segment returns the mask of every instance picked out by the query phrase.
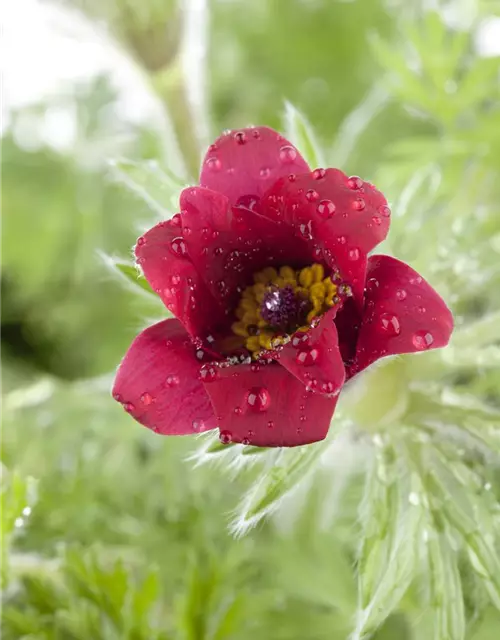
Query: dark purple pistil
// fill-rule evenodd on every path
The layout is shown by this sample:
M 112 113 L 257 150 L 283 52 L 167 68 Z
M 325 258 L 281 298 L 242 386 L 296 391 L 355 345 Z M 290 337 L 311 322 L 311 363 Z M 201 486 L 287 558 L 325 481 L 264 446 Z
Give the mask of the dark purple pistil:
M 309 302 L 303 298 L 295 294 L 291 286 L 287 286 L 283 288 L 273 287 L 265 294 L 261 307 L 261 316 L 270 326 L 285 332 L 291 332 L 299 326 L 303 324 L 309 307 Z

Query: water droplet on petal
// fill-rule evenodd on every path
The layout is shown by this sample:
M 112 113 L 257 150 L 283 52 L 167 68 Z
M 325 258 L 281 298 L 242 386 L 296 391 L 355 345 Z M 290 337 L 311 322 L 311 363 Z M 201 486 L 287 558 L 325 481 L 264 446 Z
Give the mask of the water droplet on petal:
M 295 182 L 296 180 L 296 175 L 294 174 L 289 174 L 288 177 L 288 181 L 291 182 Z
M 209 170 L 215 172 L 220 170 L 222 166 L 221 162 L 217 157 L 213 156 L 207 159 L 206 164 Z
M 198 432 L 203 431 L 205 427 L 205 423 L 204 420 L 200 419 L 194 419 L 192 422 L 192 427 L 194 431 Z
M 361 198 L 355 199 L 352 204 L 352 208 L 355 210 L 360 211 L 364 210 L 366 206 L 364 199 Z
M 172 275 L 171 278 L 171 284 L 174 286 L 179 285 L 181 281 L 181 277 L 178 275 Z
M 241 131 L 239 131 L 234 134 L 234 138 L 237 143 L 237 144 L 242 145 L 246 143 L 246 136 L 245 132 Z
M 255 373 L 260 371 L 260 365 L 256 363 L 252 363 L 250 367 L 250 370 Z
M 321 168 L 316 168 L 312 173 L 312 178 L 315 180 L 319 180 L 324 178 L 326 174 L 326 173 L 325 169 Z
M 359 249 L 355 248 L 353 248 L 348 251 L 348 259 L 352 261 L 357 261 L 360 257 L 360 253 Z
M 296 159 L 297 155 L 297 151 L 292 145 L 286 145 L 280 148 L 279 155 L 280 159 L 283 164 L 292 163 Z
M 382 219 L 378 216 L 373 216 L 372 218 L 372 222 L 376 225 L 378 226 L 381 225 L 382 221 Z
M 246 437 L 242 439 L 241 442 L 242 445 L 246 446 L 250 444 L 250 439 Z
M 422 283 L 423 279 L 421 276 L 417 275 L 417 276 L 412 277 L 409 279 L 409 283 L 413 285 L 418 285 Z
M 367 280 L 366 285 L 366 291 L 370 293 L 374 293 L 379 287 L 379 282 L 375 277 L 371 277 Z
M 184 239 L 181 237 L 177 237 L 172 240 L 170 245 L 172 250 L 175 255 L 181 256 L 185 256 L 187 253 L 187 248 L 185 244 Z
M 398 336 L 401 331 L 400 322 L 398 316 L 394 314 L 390 313 L 383 313 L 379 318 L 378 326 L 381 332 L 392 337 Z
M 233 437 L 231 432 L 227 430 L 222 430 L 219 435 L 219 439 L 222 444 L 228 444 L 232 442 Z
M 315 201 L 319 198 L 319 194 L 314 190 L 313 189 L 309 189 L 306 193 L 305 195 L 306 199 L 310 202 L 314 202 Z
M 150 393 L 146 392 L 141 395 L 140 400 L 143 405 L 148 406 L 153 403 L 154 399 Z
M 335 212 L 336 207 L 335 207 L 334 203 L 330 200 L 325 199 L 320 201 L 317 207 L 317 211 L 320 216 L 326 219 L 330 218 Z
M 270 429 L 274 428 L 275 424 L 274 421 L 270 420 L 269 422 L 268 420 L 267 427 Z
M 390 217 L 391 213 L 389 206 L 385 205 L 381 205 L 383 206 L 379 207 L 378 212 L 384 217 Z
M 215 256 L 221 256 L 224 251 L 225 250 L 221 247 L 216 247 L 213 252 Z
M 311 220 L 306 223 L 304 223 L 300 224 L 299 229 L 300 234 L 303 238 L 307 240 L 311 240 L 313 236 L 312 233 L 312 222 Z
M 147 240 L 142 236 L 137 239 L 137 245 L 139 246 L 143 246 Z
M 362 188 L 363 186 L 363 181 L 360 177 L 356 176 L 352 176 L 348 178 L 347 183 L 348 188 L 352 190 L 358 190 Z
M 246 398 L 247 405 L 255 412 L 262 412 L 267 411 L 271 403 L 271 397 L 268 390 L 264 387 L 252 387 L 248 392 Z
M 407 293 L 405 289 L 398 289 L 396 292 L 396 296 L 397 300 L 402 301 L 406 299 L 407 295 Z
M 238 416 L 241 416 L 243 412 L 242 408 L 238 406 L 234 408 L 234 414 Z
M 296 332 L 292 338 L 291 343 L 294 348 L 303 348 L 309 345 L 310 341 L 310 337 L 309 333 L 301 332 Z
M 319 352 L 317 348 L 313 348 L 309 350 L 302 350 L 298 352 L 296 358 L 296 362 L 304 366 L 313 366 L 318 361 L 319 357 Z
M 179 385 L 180 381 L 179 377 L 176 375 L 172 374 L 166 377 L 166 385 L 171 388 L 175 387 Z
M 329 381 L 327 382 L 322 383 L 321 388 L 322 393 L 329 394 L 327 395 L 332 394 L 335 392 L 336 388 L 333 382 Z
M 213 382 L 218 379 L 219 375 L 219 368 L 209 364 L 205 364 L 200 368 L 199 375 L 199 379 L 203 382 L 208 383 Z
M 266 179 L 270 176 L 271 172 L 270 168 L 264 167 L 260 169 L 259 175 L 261 179 Z
M 345 245 L 347 241 L 347 240 L 346 236 L 340 235 L 342 236 L 338 236 L 337 239 L 338 244 Z
M 130 402 L 126 402 L 123 406 L 126 412 L 131 413 L 135 410 L 135 408 L 134 404 Z
M 429 331 L 423 330 L 415 332 L 412 338 L 412 342 L 416 349 L 421 350 L 425 350 L 431 347 L 434 341 L 433 335 Z
M 115 392 L 112 395 L 113 398 L 118 402 L 122 403 L 123 400 L 121 395 L 119 393 Z

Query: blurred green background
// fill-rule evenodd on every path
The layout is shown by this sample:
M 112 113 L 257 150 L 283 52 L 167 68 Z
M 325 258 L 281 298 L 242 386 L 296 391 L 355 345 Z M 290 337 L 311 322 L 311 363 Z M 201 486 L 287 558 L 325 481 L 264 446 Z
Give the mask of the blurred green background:
M 262 123 L 282 129 L 287 123 L 286 100 L 312 123 L 327 163 L 376 182 L 399 213 L 390 249 L 429 276 L 456 311 L 458 324 L 497 313 L 500 306 L 500 135 L 499 96 L 500 3 L 493 1 L 407 2 L 403 0 L 60 0 L 10 0 L 4 9 L 4 116 L 2 126 L 2 276 L 3 445 L 2 449 L 3 631 L 5 639 L 148 639 L 217 640 L 261 637 L 272 639 L 345 639 L 351 633 L 357 604 L 355 569 L 357 508 L 363 489 L 355 478 L 341 504 L 335 503 L 328 473 L 244 538 L 233 538 L 227 524 L 254 472 L 226 473 L 216 466 L 196 466 L 187 458 L 196 446 L 190 438 L 160 439 L 137 425 L 109 396 L 112 373 L 136 332 L 164 313 L 155 298 L 137 295 L 127 283 L 118 279 L 103 254 L 128 259 L 136 237 L 159 217 L 136 190 L 127 189 L 140 167 L 150 167 L 138 182 L 144 186 L 157 165 L 128 165 L 119 159 L 155 160 L 172 176 L 167 201 L 175 203 L 175 181 L 195 182 L 202 149 L 224 129 Z M 412 587 L 376 634 L 380 640 L 432 638 L 418 586 Z M 483 370 L 474 357 L 448 375 L 455 382 L 499 407 L 499 361 Z M 498 638 L 500 617 L 486 606 L 466 637 L 483 640 Z M 466 604 L 470 595 L 463 573 Z M 420 217 L 405 218 L 407 209 Z

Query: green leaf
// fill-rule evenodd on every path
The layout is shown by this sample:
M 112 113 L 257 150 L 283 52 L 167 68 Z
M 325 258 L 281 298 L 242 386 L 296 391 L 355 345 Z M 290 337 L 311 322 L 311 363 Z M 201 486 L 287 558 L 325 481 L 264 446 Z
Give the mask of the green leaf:
M 465 615 L 461 579 L 458 567 L 456 554 L 453 549 L 451 537 L 429 525 L 426 530 L 426 545 L 429 569 L 431 604 L 434 621 L 434 640 L 465 640 Z
M 319 459 L 331 444 L 330 440 L 301 447 L 291 448 L 270 452 L 266 457 L 266 468 L 243 499 L 241 505 L 237 510 L 232 523 L 233 532 L 238 535 L 245 533 L 248 529 L 254 526 L 264 517 L 276 509 L 284 496 L 296 488 L 315 468 Z
M 458 349 L 463 348 L 477 348 L 500 341 L 500 310 L 486 314 L 480 319 L 472 323 L 466 325 L 462 328 L 457 328 L 452 336 L 451 346 Z
M 297 148 L 306 161 L 307 161 L 311 168 L 321 167 L 325 166 L 325 160 L 321 149 L 314 132 L 310 124 L 302 113 L 295 107 L 290 102 L 286 101 L 285 106 L 284 127 L 286 136 Z
M 138 162 L 122 159 L 110 161 L 111 172 L 115 179 L 125 185 L 132 193 L 141 198 L 160 219 L 170 218 L 172 214 L 178 207 L 178 196 L 180 191 L 184 186 L 180 179 L 175 177 L 155 161 Z
M 358 563 L 359 605 L 355 630 L 352 636 L 353 640 L 360 640 L 373 634 L 376 630 L 395 609 L 413 581 L 419 566 L 419 550 L 423 519 L 421 481 L 415 473 L 408 473 L 407 465 L 397 463 L 395 450 L 388 443 L 376 454 L 371 474 L 368 476 L 361 514 L 363 529 L 362 540 Z
M 109 256 L 101 251 L 100 256 L 105 265 L 112 273 L 116 275 L 124 282 L 128 284 L 132 284 L 136 290 L 138 289 L 142 292 L 146 292 L 154 296 L 159 300 L 158 296 L 153 290 L 138 268 L 130 262 Z

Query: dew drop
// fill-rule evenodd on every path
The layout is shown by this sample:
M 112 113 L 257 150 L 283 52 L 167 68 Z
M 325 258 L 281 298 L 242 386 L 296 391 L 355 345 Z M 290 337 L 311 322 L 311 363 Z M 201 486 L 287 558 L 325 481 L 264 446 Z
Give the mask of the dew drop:
M 246 135 L 243 131 L 239 131 L 234 134 L 234 138 L 237 144 L 241 145 L 245 144 L 247 140 Z
M 361 198 L 355 199 L 352 204 L 352 208 L 355 210 L 360 211 L 364 210 L 366 206 L 364 199 Z
M 268 390 L 264 387 L 252 387 L 248 392 L 246 398 L 246 403 L 253 411 L 258 412 L 262 412 L 267 411 L 271 403 L 271 397 Z
M 359 260 L 360 256 L 360 252 L 359 249 L 355 248 L 353 248 L 348 251 L 348 259 L 351 261 L 355 261 Z
M 121 395 L 119 393 L 115 392 L 112 395 L 113 398 L 118 402 L 122 403 L 123 399 Z
M 311 220 L 306 223 L 304 223 L 300 224 L 299 229 L 300 234 L 303 238 L 307 240 L 311 240 L 313 236 L 312 233 L 312 222 Z
M 141 395 L 140 400 L 143 405 L 148 406 L 153 403 L 154 400 L 151 394 L 147 392 L 146 392 Z
M 274 428 L 275 424 L 274 421 L 270 420 L 269 422 L 268 420 L 267 427 L 270 429 Z
M 288 181 L 291 182 L 295 182 L 296 180 L 296 175 L 294 174 L 289 174 L 288 177 Z
M 126 402 L 123 406 L 126 412 L 131 413 L 135 410 L 135 408 L 134 404 L 130 402 Z
M 243 411 L 241 407 L 238 406 L 234 408 L 234 414 L 237 416 L 241 416 L 243 413 Z
M 348 188 L 352 190 L 358 190 L 362 188 L 363 186 L 363 181 L 360 177 L 356 176 L 352 176 L 348 178 L 347 183 Z
M 169 221 L 171 226 L 177 227 L 181 227 L 182 223 L 182 219 L 180 213 L 176 213 Z
M 242 445 L 247 446 L 250 444 L 250 439 L 246 437 L 242 439 L 241 442 Z
M 250 367 L 250 370 L 255 373 L 260 371 L 261 368 L 259 364 L 256 363 L 252 363 Z
M 205 364 L 200 368 L 199 375 L 199 379 L 203 382 L 208 383 L 213 382 L 217 380 L 219 376 L 219 368 L 209 364 Z
M 378 208 L 378 212 L 384 217 L 390 217 L 391 213 L 391 209 L 386 205 L 382 205 L 382 206 Z
M 312 173 L 312 178 L 315 180 L 319 180 L 324 178 L 326 174 L 326 173 L 325 169 L 321 168 L 316 168 Z
M 227 430 L 222 430 L 219 435 L 219 439 L 222 444 L 228 444 L 232 442 L 233 437 L 231 432 Z
M 285 164 L 294 162 L 297 156 L 297 151 L 292 145 L 286 145 L 281 147 L 279 154 L 280 161 Z
M 396 292 L 396 296 L 397 300 L 402 301 L 406 299 L 407 295 L 407 293 L 405 289 L 398 289 Z
M 171 388 L 175 387 L 179 385 L 180 381 L 178 376 L 173 374 L 170 374 L 166 379 L 166 385 Z
M 205 424 L 204 420 L 200 419 L 194 419 L 192 422 L 192 427 L 195 432 L 199 432 L 204 430 L 205 426 Z
M 418 285 L 422 283 L 423 279 L 421 276 L 417 275 L 413 277 L 412 276 L 409 280 L 409 283 L 413 285 Z
M 306 199 L 310 202 L 313 202 L 319 199 L 319 195 L 315 190 L 311 189 L 309 189 L 306 193 L 305 195 Z
M 144 237 L 142 236 L 137 239 L 137 246 L 142 246 L 144 245 L 146 241 Z
M 333 382 L 329 381 L 322 383 L 321 387 L 321 391 L 326 394 L 332 394 L 335 392 L 336 388 Z
M 376 225 L 378 226 L 381 225 L 382 221 L 382 219 L 378 216 L 373 216 L 372 218 L 372 222 Z
M 172 240 L 170 245 L 172 250 L 175 255 L 181 256 L 185 256 L 187 253 L 187 249 L 183 238 L 181 237 L 177 237 Z
M 221 256 L 224 251 L 225 250 L 221 247 L 216 247 L 213 252 L 215 256 Z
M 394 314 L 390 313 L 384 313 L 380 315 L 378 326 L 381 332 L 392 337 L 398 336 L 401 331 L 400 322 L 398 316 Z
M 304 366 L 313 366 L 318 361 L 319 357 L 319 352 L 317 348 L 313 348 L 309 350 L 302 350 L 298 352 L 296 358 L 296 362 Z
M 181 277 L 178 275 L 172 275 L 171 278 L 171 284 L 174 286 L 179 285 L 181 281 Z
M 337 239 L 338 244 L 343 245 L 345 245 L 347 241 L 347 240 L 346 236 L 340 235 L 342 236 L 338 236 Z
M 294 348 L 303 348 L 309 345 L 310 341 L 310 334 L 302 332 L 296 332 L 292 338 L 291 343 Z
M 413 344 L 417 350 L 425 350 L 431 347 L 434 341 L 433 335 L 429 331 L 421 330 L 414 333 L 412 340 Z
M 260 169 L 259 174 L 260 178 L 262 179 L 266 179 L 270 176 L 271 172 L 270 168 L 264 167 Z
M 366 285 L 366 291 L 369 293 L 374 293 L 379 287 L 379 282 L 375 277 L 371 277 L 367 280 Z
M 206 164 L 209 170 L 215 172 L 220 170 L 222 166 L 221 162 L 217 157 L 213 156 L 207 159 Z
M 326 219 L 332 217 L 335 212 L 336 207 L 335 207 L 334 203 L 330 200 L 325 199 L 320 201 L 317 207 L 317 211 L 320 216 Z

